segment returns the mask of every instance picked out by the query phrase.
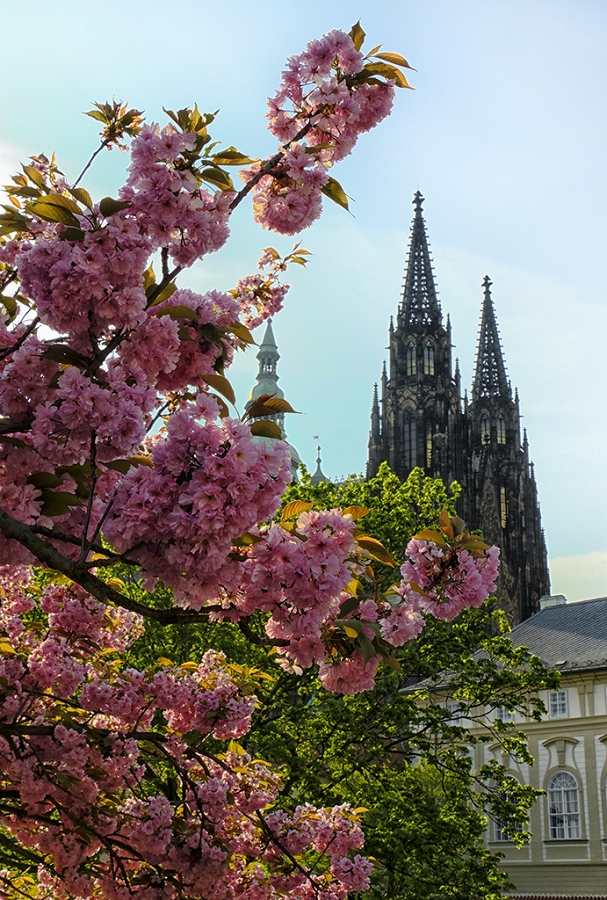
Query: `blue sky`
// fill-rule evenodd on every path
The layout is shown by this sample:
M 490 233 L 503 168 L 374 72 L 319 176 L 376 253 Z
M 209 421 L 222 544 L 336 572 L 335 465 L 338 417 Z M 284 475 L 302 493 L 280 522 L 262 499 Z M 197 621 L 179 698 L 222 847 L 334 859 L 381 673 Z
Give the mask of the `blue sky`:
M 364 469 L 372 387 L 380 375 L 390 316 L 397 308 L 405 262 L 413 192 L 421 189 L 443 313 L 450 313 L 464 384 L 471 382 L 484 274 L 490 275 L 509 376 L 518 389 L 536 471 L 555 591 L 574 599 L 607 594 L 606 379 L 605 372 L 607 223 L 607 6 L 600 0 L 411 0 L 364 2 L 233 0 L 228 4 L 189 2 L 59 0 L 24 4 L 3 0 L 0 36 L 0 172 L 3 182 L 30 153 L 55 151 L 66 175 L 74 179 L 96 145 L 95 123 L 80 114 L 96 100 L 123 99 L 145 111 L 148 119 L 164 121 L 162 106 L 176 108 L 197 102 L 201 110 L 221 109 L 212 136 L 255 156 L 267 155 L 274 145 L 264 121 L 266 97 L 274 92 L 285 59 L 334 26 L 347 30 L 359 17 L 371 43 L 404 54 L 418 71 L 411 76 L 416 92 L 399 91 L 393 116 L 368 135 L 334 173 L 354 200 L 351 216 L 334 206 L 302 238 L 312 255 L 307 271 L 294 271 L 286 307 L 275 321 L 282 388 L 301 415 L 288 421 L 289 438 L 312 467 L 316 434 L 320 435 L 324 470 L 333 477 Z M 232 287 L 238 277 L 253 271 L 261 248 L 270 244 L 287 251 L 293 241 L 260 230 L 243 203 L 232 220 L 233 239 L 225 249 L 188 272 L 182 283 L 200 289 Z M 117 191 L 127 157 L 103 153 L 84 184 L 100 196 Z M 239 359 L 232 375 L 242 405 L 257 371 L 254 354 Z

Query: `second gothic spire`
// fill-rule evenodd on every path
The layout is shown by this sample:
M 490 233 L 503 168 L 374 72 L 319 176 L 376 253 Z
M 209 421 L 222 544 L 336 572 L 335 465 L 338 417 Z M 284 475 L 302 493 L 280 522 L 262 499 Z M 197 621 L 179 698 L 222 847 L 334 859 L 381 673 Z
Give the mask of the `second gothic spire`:
M 490 291 L 491 283 L 488 275 L 483 280 L 484 295 L 479 332 L 477 354 L 472 391 L 473 399 L 477 400 L 484 397 L 493 397 L 498 396 L 511 399 L 511 391 L 506 372 L 497 323 Z

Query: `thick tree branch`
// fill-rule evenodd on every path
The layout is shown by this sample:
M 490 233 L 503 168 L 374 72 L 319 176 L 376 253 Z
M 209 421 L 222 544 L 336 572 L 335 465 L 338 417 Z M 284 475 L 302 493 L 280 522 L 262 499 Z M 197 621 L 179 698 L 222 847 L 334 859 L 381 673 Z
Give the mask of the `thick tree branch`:
M 164 625 L 168 624 L 202 622 L 207 621 L 210 612 L 222 610 L 220 606 L 211 606 L 199 611 L 183 609 L 155 609 L 139 602 L 121 593 L 99 578 L 89 572 L 86 564 L 69 559 L 40 537 L 27 525 L 15 519 L 0 508 L 0 529 L 7 538 L 15 539 L 33 554 L 40 562 L 61 573 L 74 582 L 78 584 L 101 602 L 105 603 L 109 602 L 149 619 L 153 619 Z

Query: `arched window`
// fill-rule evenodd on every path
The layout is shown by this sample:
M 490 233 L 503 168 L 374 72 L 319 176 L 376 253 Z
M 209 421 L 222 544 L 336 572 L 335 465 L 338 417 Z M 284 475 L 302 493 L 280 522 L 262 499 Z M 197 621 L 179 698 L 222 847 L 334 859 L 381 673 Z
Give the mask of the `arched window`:
M 490 421 L 488 415 L 483 415 L 481 419 L 480 429 L 481 435 L 481 443 L 488 444 L 490 441 L 491 434 L 490 429 Z
M 406 373 L 408 376 L 416 374 L 417 369 L 416 350 L 416 346 L 414 342 L 409 342 L 406 347 Z
M 500 509 L 501 527 L 506 529 L 507 521 L 507 510 L 506 489 L 502 486 L 500 489 Z
M 497 842 L 512 842 L 512 836 L 513 832 L 521 832 L 524 826 L 520 823 L 513 823 L 508 826 L 499 818 L 494 821 L 494 840 Z M 512 800 L 513 798 L 511 792 L 505 791 L 501 793 L 501 797 L 505 800 Z
M 404 454 L 406 467 L 410 469 L 417 465 L 417 444 L 416 421 L 413 419 L 408 419 L 404 425 Z
M 430 341 L 426 341 L 424 348 L 424 375 L 434 375 L 434 346 Z
M 548 785 L 549 831 L 550 839 L 557 840 L 577 839 L 581 838 L 580 810 L 578 786 L 575 777 L 567 772 L 558 772 L 551 779 Z
M 497 420 L 497 440 L 498 444 L 506 445 L 506 427 L 505 423 L 504 418 L 500 415 Z

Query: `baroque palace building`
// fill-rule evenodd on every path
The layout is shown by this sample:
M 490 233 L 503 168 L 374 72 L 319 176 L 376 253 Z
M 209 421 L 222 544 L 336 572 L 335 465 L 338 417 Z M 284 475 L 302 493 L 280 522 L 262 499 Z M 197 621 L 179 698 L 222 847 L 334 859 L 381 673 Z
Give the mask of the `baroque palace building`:
M 414 198 L 414 214 L 403 294 L 395 320 L 389 323 L 389 366 L 384 362 L 380 392 L 375 384 L 372 407 L 367 470 L 367 477 L 374 476 L 383 460 L 403 480 L 416 466 L 449 485 L 455 480 L 463 487 L 457 510 L 469 528 L 482 530 L 485 539 L 501 548 L 501 564 L 496 595 L 513 626 L 540 610 L 539 598 L 550 593 L 546 546 L 542 529 L 533 464 L 530 460 L 526 430 L 521 438 L 518 392 L 513 392 L 507 376 L 488 279 L 483 280 L 484 293 L 474 376 L 470 400 L 461 394 L 461 378 L 457 359 L 453 373 L 450 317 L 444 325 L 437 294 L 422 209 L 423 196 L 418 191 Z

